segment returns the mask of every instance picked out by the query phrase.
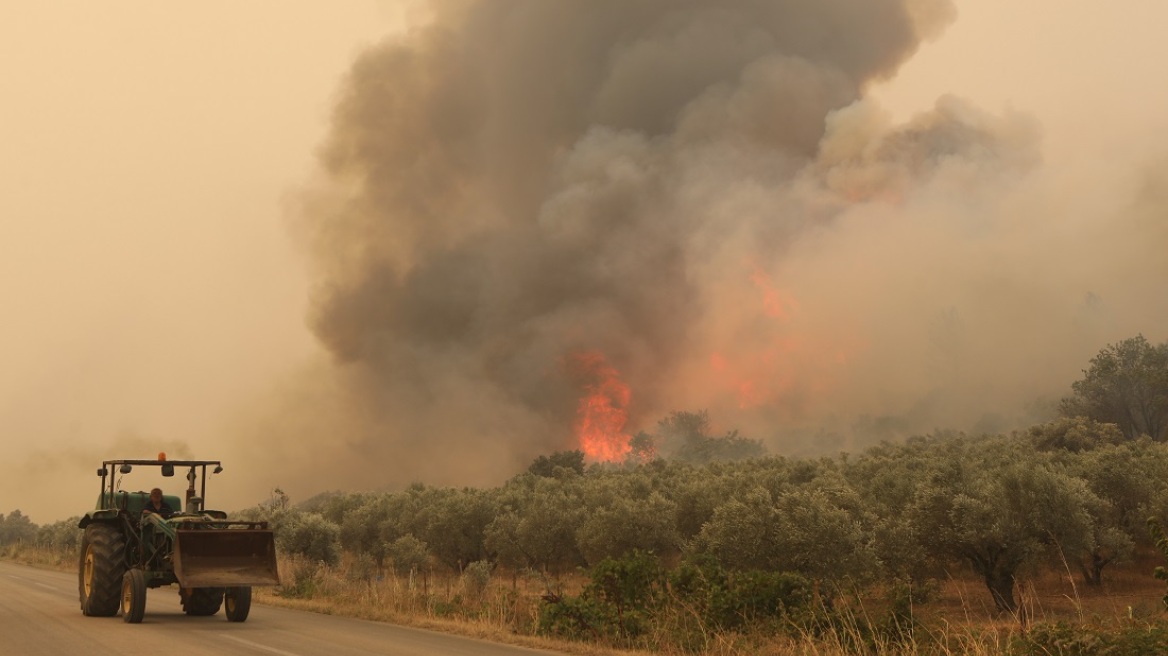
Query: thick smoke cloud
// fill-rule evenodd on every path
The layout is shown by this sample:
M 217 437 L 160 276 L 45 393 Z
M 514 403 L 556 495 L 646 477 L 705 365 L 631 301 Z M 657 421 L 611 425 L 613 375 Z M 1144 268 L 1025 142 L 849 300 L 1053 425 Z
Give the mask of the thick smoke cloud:
M 576 447 L 571 433 L 582 385 L 566 363 L 577 352 L 601 352 L 632 390 L 628 430 L 649 429 L 670 411 L 707 409 L 720 428 L 737 428 L 780 452 L 808 454 L 939 427 L 1001 429 L 1043 416 L 1042 398 L 1060 393 L 1104 339 L 1126 337 L 1106 330 L 1106 289 L 1093 285 L 1101 271 L 1078 271 L 1073 231 L 1046 213 L 1061 180 L 1042 178 L 1039 129 L 1024 115 L 992 116 L 950 97 L 904 125 L 895 125 L 864 94 L 870 84 L 887 78 L 953 16 L 949 3 L 900 0 L 831 0 L 820 2 L 619 0 L 573 3 L 515 0 L 441 3 L 427 24 L 362 54 L 344 84 L 327 141 L 321 148 L 322 177 L 304 196 L 294 219 L 316 271 L 310 325 L 333 359 L 288 389 L 290 402 L 268 416 L 290 462 L 306 457 L 352 464 L 336 485 L 498 482 L 541 453 Z

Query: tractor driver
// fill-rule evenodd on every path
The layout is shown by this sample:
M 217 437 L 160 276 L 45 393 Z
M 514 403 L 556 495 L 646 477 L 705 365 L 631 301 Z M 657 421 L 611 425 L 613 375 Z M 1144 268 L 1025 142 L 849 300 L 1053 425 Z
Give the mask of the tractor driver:
M 142 513 L 157 513 L 164 519 L 170 517 L 174 511 L 164 500 L 162 492 L 160 488 L 155 488 L 151 490 L 149 499 Z

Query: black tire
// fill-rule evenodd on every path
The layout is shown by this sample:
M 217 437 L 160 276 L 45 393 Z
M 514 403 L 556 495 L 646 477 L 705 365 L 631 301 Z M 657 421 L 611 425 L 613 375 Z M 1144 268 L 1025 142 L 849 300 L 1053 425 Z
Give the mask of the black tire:
M 89 542 L 85 533 L 83 532 L 80 545 L 78 567 L 78 584 L 80 608 L 83 615 L 89 615 L 88 611 L 87 596 L 85 588 L 86 566 L 89 547 Z
M 85 530 L 82 539 L 79 563 L 79 595 L 81 610 L 85 616 L 113 616 L 118 613 L 122 588 L 122 577 L 126 570 L 125 561 L 125 539 L 117 527 L 107 524 L 90 524 Z
M 121 609 L 125 623 L 140 623 L 143 619 L 146 600 L 147 587 L 144 572 L 140 569 L 131 569 L 126 571 L 123 577 L 121 600 Z
M 242 622 L 246 620 L 250 611 L 252 592 L 251 586 L 242 586 L 240 587 L 230 587 L 226 588 L 224 598 L 224 610 L 228 621 L 233 622 Z
M 212 616 L 218 612 L 224 599 L 224 588 L 180 588 L 180 594 L 182 601 L 182 608 L 186 614 L 194 616 Z

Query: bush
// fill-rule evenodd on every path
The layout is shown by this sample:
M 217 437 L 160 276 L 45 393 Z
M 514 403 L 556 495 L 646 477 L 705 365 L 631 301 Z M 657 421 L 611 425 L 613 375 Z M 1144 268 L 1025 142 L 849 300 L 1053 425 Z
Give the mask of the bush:
M 486 561 L 476 561 L 469 564 L 462 573 L 462 578 L 465 590 L 472 598 L 476 600 L 480 599 L 485 592 L 490 581 L 492 570 L 492 566 L 490 562 Z
M 339 540 L 339 527 L 316 513 L 291 513 L 277 528 L 277 539 L 280 549 L 289 554 L 302 556 L 308 559 L 334 566 L 340 562 L 341 552 Z
M 315 595 L 319 586 L 322 567 L 320 562 L 301 559 L 296 559 L 291 562 L 290 572 L 286 572 L 286 577 L 291 579 L 291 584 L 283 583 L 278 592 L 281 597 L 308 599 Z
M 1018 654 L 1029 656 L 1093 656 L 1103 654 L 1110 656 L 1142 656 L 1168 653 L 1168 627 L 1160 625 L 1132 626 L 1110 629 L 1080 625 L 1076 626 L 1060 622 L 1056 624 L 1038 625 L 1025 634 L 1017 637 L 1012 645 Z
M 30 543 L 35 541 L 37 537 L 38 527 L 18 509 L 10 512 L 6 517 L 0 514 L 0 545 Z
M 664 572 L 656 556 L 650 553 L 636 551 L 622 559 L 604 559 L 593 569 L 590 582 L 584 589 L 583 596 L 597 600 L 599 607 L 607 616 L 607 633 L 620 638 L 631 638 L 644 634 L 647 617 L 662 603 L 665 587 Z
M 607 618 L 601 603 L 592 598 L 578 597 L 563 597 L 550 595 L 544 599 L 547 603 L 540 608 L 538 631 L 540 634 L 578 640 L 598 638 L 605 629 Z
M 573 638 L 605 636 L 624 643 L 645 633 L 648 620 L 664 599 L 665 575 L 658 558 L 650 553 L 636 551 L 627 557 L 619 559 L 606 558 L 593 568 L 590 579 L 579 598 L 553 596 L 541 611 L 540 632 L 547 634 Z
M 764 619 L 781 618 L 794 609 L 808 607 L 813 595 L 811 582 L 798 574 L 782 572 L 749 571 L 736 574 L 731 580 L 728 594 L 729 608 L 747 623 L 751 623 Z
M 551 456 L 540 455 L 529 467 L 528 472 L 541 477 L 556 478 L 568 476 L 573 472 L 578 475 L 583 475 L 585 468 L 585 454 L 579 450 L 554 452 Z
M 39 546 L 65 552 L 75 552 L 79 547 L 80 538 L 82 531 L 78 528 L 79 516 L 70 518 L 40 527 L 37 532 L 36 541 Z
M 670 575 L 671 590 L 678 600 L 697 611 L 705 625 L 721 630 L 732 629 L 760 621 L 784 618 L 794 610 L 807 608 L 812 600 L 813 587 L 811 582 L 798 574 L 755 570 L 729 573 L 716 558 L 707 554 L 699 554 L 689 558 Z
M 427 544 L 410 534 L 401 537 L 391 543 L 387 550 L 396 572 L 400 575 L 407 575 L 412 572 L 423 568 L 429 562 L 429 554 Z

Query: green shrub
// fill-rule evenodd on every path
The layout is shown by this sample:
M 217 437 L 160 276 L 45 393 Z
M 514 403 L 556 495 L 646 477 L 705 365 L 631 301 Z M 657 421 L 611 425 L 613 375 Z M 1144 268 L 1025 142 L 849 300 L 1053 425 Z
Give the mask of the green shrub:
M 540 608 L 538 630 L 540 634 L 577 640 L 597 639 L 602 633 L 607 620 L 607 615 L 597 600 L 592 598 L 548 595 L 545 599 L 546 603 Z
M 760 621 L 782 619 L 794 610 L 808 608 L 813 596 L 813 587 L 810 581 L 795 573 L 758 571 L 728 572 L 716 558 L 707 554 L 698 554 L 689 558 L 669 575 L 671 591 L 678 600 L 698 612 L 706 625 L 724 630 L 737 628 Z
M 485 592 L 489 583 L 492 572 L 492 566 L 489 561 L 482 560 L 472 562 L 465 568 L 462 574 L 463 583 L 467 594 L 476 600 L 480 599 Z
M 1129 626 L 1111 629 L 1061 623 L 1036 625 L 1025 634 L 1015 638 L 1012 652 L 1025 656 L 1148 656 L 1168 654 L 1168 627 L 1161 625 L 1149 625 Z
M 400 575 L 407 575 L 411 572 L 421 570 L 429 561 L 429 552 L 426 543 L 416 538 L 411 533 L 397 539 L 389 545 L 387 550 L 396 572 Z
M 340 562 L 341 550 L 339 539 L 339 527 L 316 513 L 302 513 L 291 511 L 281 522 L 276 530 L 277 545 L 284 553 L 298 555 L 333 566 Z
M 606 558 L 592 569 L 589 581 L 579 598 L 549 595 L 540 614 L 540 633 L 576 639 L 606 637 L 617 643 L 627 643 L 645 633 L 654 610 L 658 608 L 664 599 L 665 585 L 665 573 L 657 557 L 650 553 L 636 551 L 621 559 Z
M 1168 559 L 1168 536 L 1166 536 L 1159 522 L 1154 518 L 1148 518 L 1147 523 L 1148 529 L 1155 543 L 1156 548 Z M 1168 569 L 1162 566 L 1157 566 L 1153 573 L 1154 577 L 1159 580 L 1168 581 Z M 1168 608 L 1168 593 L 1162 597 L 1163 604 Z

